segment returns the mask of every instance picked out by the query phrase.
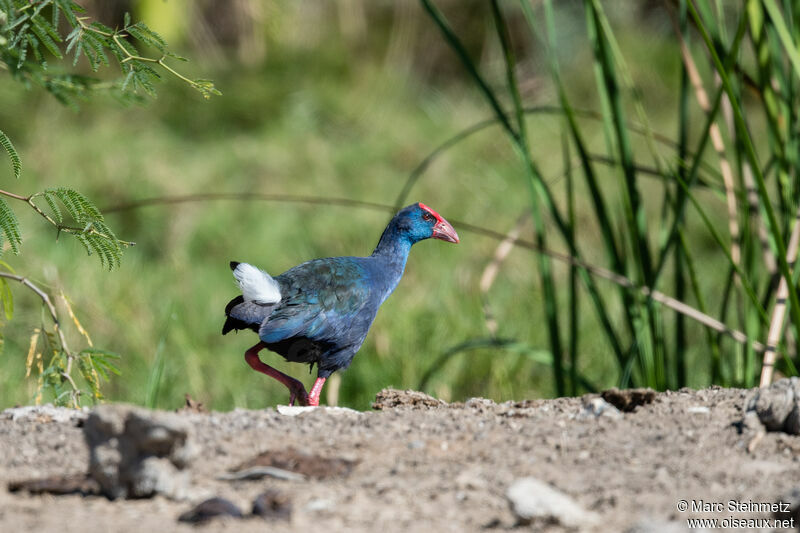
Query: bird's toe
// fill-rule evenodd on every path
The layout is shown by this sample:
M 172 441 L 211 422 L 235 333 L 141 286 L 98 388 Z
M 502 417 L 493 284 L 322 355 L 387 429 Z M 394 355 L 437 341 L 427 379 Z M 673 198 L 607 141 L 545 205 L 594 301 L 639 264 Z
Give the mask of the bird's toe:
M 289 404 L 290 406 L 295 405 L 295 401 L 299 406 L 305 406 L 309 405 L 308 400 L 308 395 L 303 385 L 299 381 L 295 385 L 290 388 L 290 397 Z

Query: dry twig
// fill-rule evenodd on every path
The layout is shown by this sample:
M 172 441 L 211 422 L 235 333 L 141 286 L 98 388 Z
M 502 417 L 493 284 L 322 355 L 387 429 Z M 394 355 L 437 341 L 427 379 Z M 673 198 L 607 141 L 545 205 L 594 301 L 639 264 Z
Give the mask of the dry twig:
M 789 286 L 786 278 L 782 277 L 778 289 L 775 303 L 768 333 L 766 349 L 764 353 L 760 383 L 761 387 L 767 386 L 771 383 L 777 351 L 777 345 L 779 341 L 786 313 Z M 799 208 L 795 218 L 795 223 L 790 238 L 787 251 L 787 262 L 793 266 L 796 262 L 800 242 L 800 210 Z

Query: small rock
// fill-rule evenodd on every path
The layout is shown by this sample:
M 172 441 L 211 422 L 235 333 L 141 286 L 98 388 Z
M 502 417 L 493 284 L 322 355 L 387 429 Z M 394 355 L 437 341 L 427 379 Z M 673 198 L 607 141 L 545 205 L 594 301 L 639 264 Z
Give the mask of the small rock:
M 253 503 L 252 514 L 266 519 L 277 520 L 289 520 L 292 512 L 292 503 L 288 496 L 276 490 L 268 490 L 256 497 Z
M 398 408 L 427 409 L 432 408 L 443 407 L 448 404 L 442 400 L 433 397 L 418 391 L 408 390 L 403 391 L 391 388 L 386 388 L 377 393 L 375 400 L 372 405 L 372 409 L 379 410 Z
M 648 388 L 626 389 L 622 390 L 615 388 L 604 390 L 601 394 L 602 398 L 624 412 L 632 412 L 639 406 L 652 403 L 656 396 L 656 392 Z
M 147 456 L 129 467 L 122 481 L 126 483 L 129 497 L 150 497 L 157 494 L 165 495 L 175 499 L 183 499 L 187 497 L 187 488 L 189 484 L 188 471 L 177 470 L 174 464 L 167 459 L 153 456 Z
M 622 412 L 613 405 L 604 400 L 603 398 L 595 397 L 585 402 L 581 411 L 576 414 L 575 417 L 580 420 L 604 417 L 615 419 L 619 419 L 623 417 Z
M 287 416 L 297 416 L 314 410 L 318 408 L 314 406 L 305 406 L 283 405 L 277 405 L 276 409 L 278 413 Z
M 767 387 L 759 389 L 748 400 L 747 410 L 755 410 L 760 420 L 769 431 L 778 431 L 782 430 L 785 422 L 795 406 L 795 388 L 798 381 L 796 377 L 789 379 L 783 379 L 776 382 Z
M 111 499 L 129 497 L 133 498 L 148 497 L 159 494 L 175 499 L 186 498 L 189 479 L 186 470 L 197 452 L 190 441 L 191 428 L 187 422 L 174 413 L 153 412 L 133 406 L 109 404 L 97 407 L 91 411 L 84 425 L 84 435 L 90 450 L 89 476 L 100 485 L 104 494 Z
M 745 400 L 745 416 L 742 426 L 746 427 L 753 424 L 746 419 L 750 413 L 755 413 L 763 426 L 769 431 L 783 431 L 790 434 L 800 434 L 800 379 L 794 377 L 786 379 L 782 379 L 766 387 L 754 390 Z
M 353 409 L 335 406 L 300 406 L 278 405 L 276 409 L 278 413 L 287 416 L 296 416 L 311 412 L 321 412 L 327 414 L 337 415 L 348 414 L 353 414 L 360 415 L 361 413 Z
M 688 408 L 687 409 L 687 413 L 694 414 L 710 414 L 710 408 L 705 406 L 692 406 Z
M 235 504 L 223 498 L 216 497 L 204 501 L 185 513 L 181 514 L 178 519 L 180 522 L 199 523 L 206 522 L 216 517 L 227 516 L 238 518 L 242 518 L 242 512 Z
M 506 495 L 512 509 L 521 525 L 527 525 L 535 520 L 554 521 L 566 527 L 579 528 L 590 527 L 598 523 L 598 516 L 594 513 L 583 508 L 574 499 L 546 483 L 531 477 L 516 480 L 508 489 Z
M 291 481 L 304 481 L 308 478 L 304 475 L 283 469 L 269 466 L 255 466 L 237 471 L 223 474 L 216 478 L 220 480 L 230 481 L 253 480 L 257 480 L 269 477 Z

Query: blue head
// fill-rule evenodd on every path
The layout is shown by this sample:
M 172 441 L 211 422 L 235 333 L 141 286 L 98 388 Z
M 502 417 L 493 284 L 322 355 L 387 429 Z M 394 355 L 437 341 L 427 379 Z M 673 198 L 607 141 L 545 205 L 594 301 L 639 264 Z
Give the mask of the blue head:
M 380 248 L 382 244 L 391 242 L 412 245 L 424 239 L 433 238 L 455 243 L 459 243 L 459 238 L 453 226 L 449 223 L 434 210 L 422 203 L 416 203 L 402 209 L 392 219 L 381 237 L 381 241 L 378 246 Z

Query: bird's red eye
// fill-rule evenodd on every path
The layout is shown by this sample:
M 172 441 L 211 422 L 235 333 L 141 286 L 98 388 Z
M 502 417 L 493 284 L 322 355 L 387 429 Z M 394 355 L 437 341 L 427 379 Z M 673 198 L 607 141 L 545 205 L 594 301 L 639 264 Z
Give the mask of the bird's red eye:
M 431 221 L 433 220 L 433 216 L 429 213 L 425 212 L 422 216 L 423 220 L 427 221 Z

